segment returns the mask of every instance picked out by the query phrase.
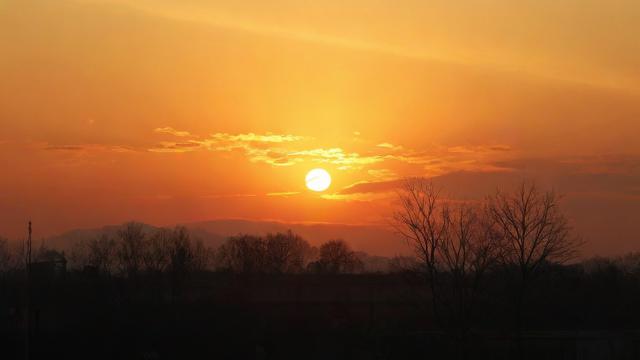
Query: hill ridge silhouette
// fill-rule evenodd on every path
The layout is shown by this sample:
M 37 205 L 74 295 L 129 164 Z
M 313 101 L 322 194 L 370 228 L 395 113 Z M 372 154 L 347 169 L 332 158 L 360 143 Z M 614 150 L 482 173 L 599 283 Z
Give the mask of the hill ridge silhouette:
M 208 246 L 216 248 L 223 243 L 227 237 L 242 234 L 260 235 L 291 230 L 306 239 L 311 244 L 316 246 L 328 240 L 339 238 L 343 239 L 347 242 L 357 251 L 362 251 L 372 255 L 392 256 L 405 253 L 404 244 L 392 230 L 380 225 L 329 223 L 308 223 L 288 222 L 272 220 L 258 220 L 231 218 L 188 222 L 162 226 L 153 225 L 142 222 L 145 232 L 152 232 L 160 228 L 181 225 L 188 228 L 192 236 L 200 239 Z M 94 238 L 103 234 L 110 236 L 115 236 L 124 223 L 115 225 L 106 225 L 101 227 L 73 229 L 60 234 L 44 238 L 46 246 L 62 250 L 69 250 L 74 243 L 84 240 Z

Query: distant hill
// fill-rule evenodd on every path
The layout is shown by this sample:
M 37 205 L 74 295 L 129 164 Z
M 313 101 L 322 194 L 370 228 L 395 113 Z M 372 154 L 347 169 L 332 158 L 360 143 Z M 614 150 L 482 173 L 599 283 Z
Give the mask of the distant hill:
M 357 251 L 362 251 L 372 255 L 379 255 L 390 256 L 407 253 L 408 249 L 402 240 L 391 230 L 381 226 L 371 225 L 357 225 L 318 223 L 309 224 L 299 223 L 289 223 L 273 221 L 241 220 L 233 219 L 215 220 L 180 224 L 187 227 L 193 237 L 200 239 L 208 246 L 216 248 L 222 244 L 227 237 L 240 234 L 260 235 L 291 230 L 316 246 L 328 240 L 340 238 L 346 241 Z M 45 239 L 45 245 L 62 250 L 69 250 L 74 243 L 84 240 L 92 239 L 102 235 L 115 236 L 122 225 L 112 225 L 93 229 L 76 229 Z M 160 227 L 144 224 L 145 232 L 151 233 Z
M 313 245 L 318 245 L 329 240 L 339 238 L 346 241 L 357 251 L 363 251 L 372 255 L 378 255 L 391 256 L 399 254 L 406 254 L 408 250 L 406 245 L 398 235 L 388 228 L 375 225 L 356 225 L 325 223 L 289 223 L 273 221 L 265 221 L 230 219 L 224 219 L 183 224 L 191 230 L 201 230 L 210 234 L 217 234 L 226 237 L 242 233 L 259 235 L 290 230 L 301 236 Z

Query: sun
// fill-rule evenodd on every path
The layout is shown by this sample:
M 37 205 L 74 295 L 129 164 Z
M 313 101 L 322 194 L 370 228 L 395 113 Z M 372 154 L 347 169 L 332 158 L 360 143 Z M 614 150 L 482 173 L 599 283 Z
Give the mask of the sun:
M 325 190 L 330 187 L 331 181 L 331 177 L 329 173 L 325 170 L 321 168 L 317 168 L 309 171 L 307 174 L 305 179 L 307 188 L 313 191 L 320 192 Z

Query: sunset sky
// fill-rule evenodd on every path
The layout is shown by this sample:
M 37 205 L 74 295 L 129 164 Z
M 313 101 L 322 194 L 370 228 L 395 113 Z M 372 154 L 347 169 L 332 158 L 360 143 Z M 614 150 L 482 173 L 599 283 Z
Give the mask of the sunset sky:
M 578 234 L 587 241 L 585 252 L 609 255 L 640 249 L 640 2 L 636 0 L 492 0 L 463 1 L 385 0 L 227 0 L 80 0 L 74 1 L 0 0 L 0 235 L 23 237 L 26 220 L 33 219 L 39 237 L 72 229 L 118 223 L 133 219 L 157 225 L 221 218 L 269 219 L 290 222 L 323 222 L 357 224 L 384 224 L 393 208 L 396 184 L 405 176 L 431 176 L 454 197 L 478 198 L 527 178 L 565 195 L 563 205 Z M 329 171 L 334 181 L 327 191 L 316 193 L 305 188 L 305 173 L 318 166 Z

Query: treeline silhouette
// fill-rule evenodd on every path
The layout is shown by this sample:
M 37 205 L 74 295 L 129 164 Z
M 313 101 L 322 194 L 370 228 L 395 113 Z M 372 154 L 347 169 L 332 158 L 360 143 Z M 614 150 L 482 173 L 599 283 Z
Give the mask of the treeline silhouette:
M 260 236 L 244 234 L 230 237 L 217 249 L 208 248 L 184 227 L 150 230 L 135 222 L 124 224 L 114 236 L 103 235 L 76 243 L 68 254 L 42 245 L 34 253 L 28 279 L 23 244 L 0 239 L 0 357 L 23 357 L 26 352 L 33 358 L 60 356 L 71 358 L 183 358 L 202 357 L 276 359 L 323 358 L 366 359 L 424 357 L 464 359 L 494 358 L 547 359 L 640 359 L 640 307 L 640 252 L 613 258 L 596 257 L 580 261 L 577 255 L 582 242 L 572 231 L 560 208 L 560 198 L 552 192 L 541 191 L 533 184 L 525 183 L 511 191 L 500 191 L 480 201 L 455 201 L 425 179 L 408 179 L 399 193 L 400 205 L 392 220 L 415 256 L 387 258 L 380 267 L 381 258 L 353 251 L 344 240 L 332 240 L 315 247 L 291 231 Z M 31 341 L 26 350 L 23 340 L 27 332 Z
M 207 271 L 246 273 L 284 274 L 315 273 L 352 273 L 364 271 L 363 260 L 369 257 L 366 253 L 355 253 L 344 240 L 338 239 L 327 241 L 318 247 L 312 246 L 304 239 L 290 231 L 283 233 L 271 233 L 261 236 L 242 234 L 228 238 L 223 245 L 216 249 L 205 246 L 201 240 L 193 239 L 185 226 L 178 226 L 172 229 L 164 228 L 145 232 L 143 224 L 134 222 L 125 223 L 113 238 L 103 233 L 95 238 L 74 243 L 68 257 L 64 252 L 46 247 L 43 242 L 33 255 L 35 264 L 56 263 L 64 263 L 69 270 L 102 275 L 129 278 L 162 273 L 183 274 Z M 9 273 L 24 270 L 24 244 L 15 244 L 11 247 L 8 240 L 0 238 L 0 272 Z

